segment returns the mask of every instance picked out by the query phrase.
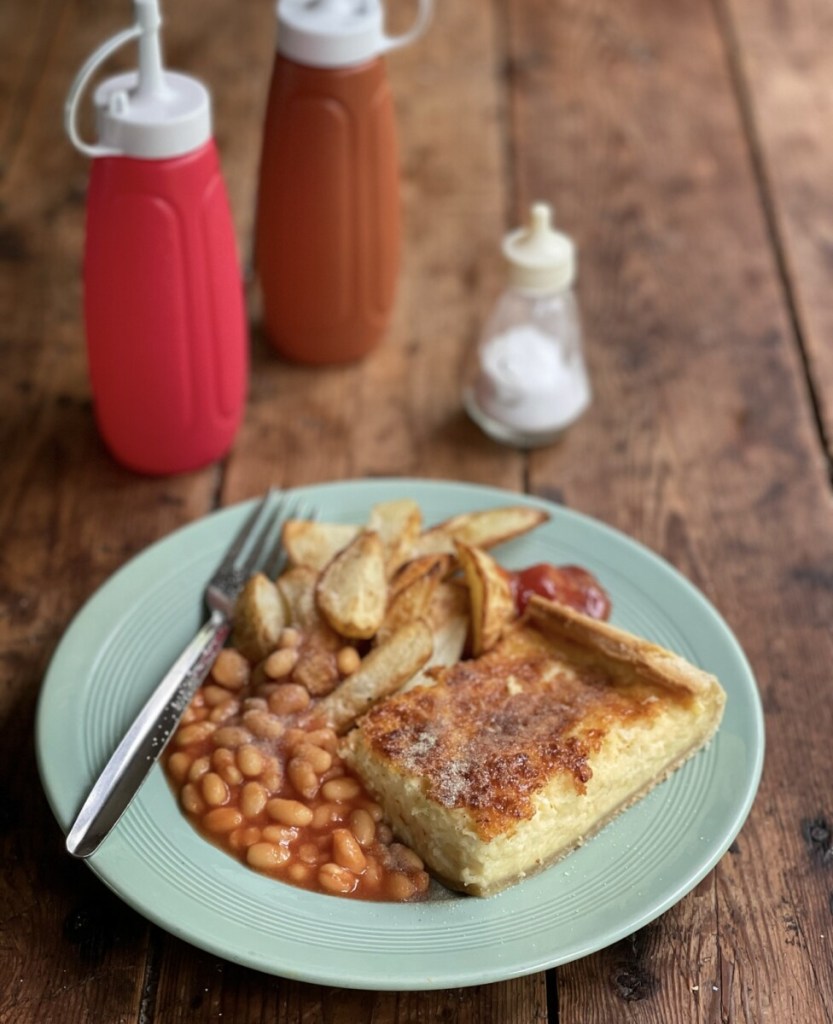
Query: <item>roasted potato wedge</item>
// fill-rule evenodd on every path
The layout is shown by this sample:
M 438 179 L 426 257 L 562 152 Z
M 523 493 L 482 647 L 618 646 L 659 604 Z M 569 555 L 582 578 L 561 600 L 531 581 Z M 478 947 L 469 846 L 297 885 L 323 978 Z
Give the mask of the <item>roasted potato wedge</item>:
M 456 515 L 434 528 L 450 535 L 455 539 L 471 547 L 487 549 L 514 538 L 523 535 L 549 519 L 549 514 L 542 509 L 520 505 L 494 508 Z
M 518 616 L 509 577 L 497 562 L 486 552 L 458 541 L 458 555 L 469 589 L 471 600 L 471 653 L 475 658 L 492 648 L 500 637 L 505 626 Z
M 412 546 L 422 530 L 422 519 L 420 507 L 413 499 L 399 499 L 375 504 L 371 509 L 367 528 L 378 533 L 384 547 L 386 570 L 390 578 L 411 555 Z
M 433 652 L 427 663 L 401 687 L 402 692 L 418 685 L 433 685 L 434 679 L 431 669 L 456 663 L 462 658 L 469 633 L 471 604 L 468 589 L 463 583 L 442 581 L 435 589 L 428 609 L 427 620 L 433 639 Z
M 286 612 L 284 602 L 276 584 L 259 572 L 248 579 L 236 601 L 233 616 L 232 643 L 253 665 L 267 657 L 276 647 L 282 630 L 286 624 Z
M 284 525 L 282 533 L 282 542 L 291 566 L 304 566 L 320 571 L 359 534 L 361 528 L 350 524 L 326 523 L 304 520 L 289 520 Z
M 287 613 L 287 625 L 303 629 L 313 626 L 320 618 L 316 604 L 315 592 L 320 573 L 307 566 L 296 566 L 285 571 L 277 580 L 276 584 L 284 600 Z
M 412 545 L 410 557 L 414 559 L 431 554 L 448 554 L 456 557 L 455 541 L 453 535 L 442 527 L 432 527 L 422 532 L 414 541 Z
M 381 539 L 376 531 L 364 530 L 329 563 L 320 576 L 316 589 L 316 602 L 321 613 L 330 625 L 343 636 L 355 639 L 368 639 L 374 635 L 383 622 L 387 605 L 388 588 L 384 549 Z
M 438 585 L 447 573 L 451 562 L 451 555 L 428 555 L 408 563 L 402 567 L 390 584 L 390 595 L 384 620 L 376 635 L 376 642 L 381 642 L 388 636 L 406 623 L 426 616 L 434 593 Z
M 364 657 L 359 668 L 318 704 L 316 711 L 339 733 L 345 732 L 359 716 L 380 700 L 397 690 L 429 660 L 433 649 L 431 630 L 425 622 L 419 620 L 402 627 Z

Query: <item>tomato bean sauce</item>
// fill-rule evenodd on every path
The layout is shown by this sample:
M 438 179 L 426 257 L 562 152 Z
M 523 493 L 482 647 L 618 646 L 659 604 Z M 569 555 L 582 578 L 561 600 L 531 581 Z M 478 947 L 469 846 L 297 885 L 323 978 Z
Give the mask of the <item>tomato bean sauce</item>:
M 596 619 L 608 620 L 611 610 L 610 598 L 595 576 L 587 570 L 578 566 L 558 566 L 542 563 L 514 572 L 507 572 L 518 612 L 522 614 L 533 593 L 559 602 Z
M 333 730 L 314 720 L 314 704 L 305 688 L 294 682 L 276 682 L 253 671 L 238 652 L 228 649 L 220 655 L 211 676 L 193 698 L 165 754 L 165 771 L 186 816 L 202 835 L 251 868 L 282 881 L 312 891 L 366 900 L 406 902 L 426 898 L 430 880 L 418 855 L 396 841 L 377 804 L 338 754 L 339 739 Z

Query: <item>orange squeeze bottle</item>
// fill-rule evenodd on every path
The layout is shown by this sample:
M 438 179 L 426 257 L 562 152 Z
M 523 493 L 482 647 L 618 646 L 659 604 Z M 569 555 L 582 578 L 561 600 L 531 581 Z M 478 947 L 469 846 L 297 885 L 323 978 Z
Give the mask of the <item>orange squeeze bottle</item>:
M 430 17 L 432 0 L 420 0 L 416 23 L 404 36 L 387 36 L 380 0 L 278 0 L 278 41 L 264 124 L 255 230 L 255 262 L 262 293 L 264 329 L 276 351 L 292 360 L 319 365 L 349 362 L 364 356 L 380 342 L 389 323 L 394 302 L 401 243 L 398 152 L 393 104 L 383 54 L 417 39 Z

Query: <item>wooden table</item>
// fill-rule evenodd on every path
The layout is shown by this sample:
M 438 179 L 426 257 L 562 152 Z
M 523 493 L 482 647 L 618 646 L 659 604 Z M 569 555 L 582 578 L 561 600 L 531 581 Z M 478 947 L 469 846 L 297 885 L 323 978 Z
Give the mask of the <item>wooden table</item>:
M 87 166 L 62 135 L 61 108 L 72 76 L 95 44 L 129 21 L 127 1 L 6 0 L 0 9 L 0 320 L 2 476 L 0 825 L 1 831 L 0 1022 L 405 1022 L 801 1022 L 833 1020 L 833 772 L 831 768 L 833 623 L 833 300 L 833 57 L 833 7 L 809 0 L 671 0 L 507 0 L 442 2 L 429 36 L 389 60 L 400 124 L 406 247 L 395 318 L 386 344 L 358 366 L 316 371 L 282 363 L 261 339 L 257 290 L 251 288 L 253 372 L 245 425 L 229 458 L 196 474 L 168 479 L 139 478 L 110 461 L 94 429 L 83 346 L 80 271 Z M 363 993 L 295 983 L 224 963 L 147 924 L 67 854 L 38 782 L 32 738 L 38 687 L 71 616 L 112 573 L 151 542 L 216 508 L 279 486 L 381 475 L 409 475 L 481 482 L 546 497 L 604 520 L 658 551 L 700 587 L 730 623 L 754 666 L 767 716 L 767 759 L 761 788 L 747 824 L 715 870 L 675 907 L 626 941 L 549 972 L 478 988 L 420 993 Z M 596 400 L 589 415 L 556 446 L 528 454 L 487 441 L 460 411 L 460 365 L 503 280 L 497 241 L 538 198 L 550 200 L 581 251 L 579 289 Z M 170 64 L 204 77 L 214 93 L 217 132 L 243 254 L 249 253 L 262 111 L 273 48 L 273 15 L 268 1 L 168 0 L 165 50 Z

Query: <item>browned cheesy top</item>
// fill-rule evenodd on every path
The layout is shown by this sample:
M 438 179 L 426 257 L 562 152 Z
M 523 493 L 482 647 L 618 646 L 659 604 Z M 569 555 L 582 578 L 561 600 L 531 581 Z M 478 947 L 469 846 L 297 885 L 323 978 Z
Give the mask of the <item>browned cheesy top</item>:
M 590 757 L 599 748 L 609 730 L 622 723 L 654 715 L 668 698 L 668 691 L 619 675 L 591 660 L 560 662 L 555 652 L 528 629 L 480 659 L 461 662 L 440 671 L 437 685 L 417 688 L 383 702 L 368 713 L 360 727 L 363 740 L 374 753 L 389 761 L 396 771 L 419 778 L 427 796 L 445 807 L 467 809 L 481 837 L 487 840 L 534 814 L 533 795 L 559 776 L 567 776 L 581 793 L 592 776 Z

